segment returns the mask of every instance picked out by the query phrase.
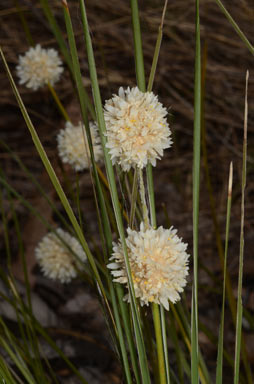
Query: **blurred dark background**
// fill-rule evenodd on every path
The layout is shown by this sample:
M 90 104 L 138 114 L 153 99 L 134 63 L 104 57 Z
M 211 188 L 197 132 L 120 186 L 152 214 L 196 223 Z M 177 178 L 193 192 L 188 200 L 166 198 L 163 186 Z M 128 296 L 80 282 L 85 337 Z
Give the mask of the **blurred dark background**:
M 207 156 L 218 226 L 223 244 L 225 229 L 225 221 L 228 175 L 230 160 L 234 165 L 234 178 L 228 268 L 236 296 L 239 251 L 242 151 L 245 81 L 246 69 L 250 70 L 249 89 L 248 153 L 245 217 L 245 245 L 243 302 L 251 317 L 243 320 L 250 360 L 254 363 L 254 261 L 253 257 L 254 239 L 254 125 L 254 74 L 253 57 L 220 10 L 215 1 L 203 0 L 200 8 L 202 48 L 202 55 L 206 51 L 206 85 L 204 102 Z M 174 143 L 154 170 L 155 191 L 159 224 L 168 225 L 169 221 L 179 230 L 179 234 L 189 243 L 189 252 L 192 253 L 192 157 L 193 135 L 193 94 L 195 39 L 195 1 L 178 0 L 169 2 L 164 25 L 164 36 L 153 91 L 158 94 L 161 102 L 168 108 Z M 130 10 L 129 2 L 122 0 L 88 0 L 86 3 L 103 101 L 123 87 L 136 85 Z M 220 307 L 220 287 L 222 276 L 203 161 L 202 153 L 200 209 L 200 318 L 216 335 L 218 330 Z M 54 199 L 55 195 L 35 149 L 12 92 L 2 65 L 0 69 L 0 107 L 1 111 L 0 126 L 0 138 L 14 151 Z M 34 92 L 24 87 L 18 87 L 38 133 L 59 176 L 63 180 L 56 148 L 56 133 L 65 124 L 53 102 L 49 91 L 45 89 Z M 0 9 L 0 43 L 16 81 L 15 69 L 19 55 L 26 53 L 28 45 L 16 7 L 17 1 L 1 0 Z M 149 76 L 163 4 L 161 0 L 139 1 L 146 75 Z M 54 217 L 35 188 L 12 159 L 9 153 L 0 146 L 0 162 L 9 182 L 39 210 L 44 212 L 49 221 L 54 222 Z M 19 6 L 25 16 L 35 42 L 46 48 L 58 47 L 38 1 L 19 0 Z M 33 248 L 45 231 L 17 201 L 15 207 L 24 226 L 24 240 L 31 266 L 31 280 L 35 286 L 42 284 L 42 277 L 36 275 L 33 258 Z M 253 42 L 254 30 L 254 10 L 252 0 L 224 1 L 226 7 L 248 38 Z M 86 229 L 91 237 L 96 233 L 97 227 L 92 196 L 92 189 L 89 173 L 84 173 L 81 177 L 81 199 Z M 91 96 L 90 85 L 82 27 L 77 0 L 68 0 L 69 6 L 75 30 L 84 84 Z M 74 122 L 80 121 L 78 101 L 74 94 L 70 76 L 66 65 L 64 74 L 56 86 L 56 91 Z M 200 335 L 201 346 L 214 368 L 216 349 L 202 331 Z M 51 0 L 50 4 L 65 36 L 64 20 L 60 1 Z M 233 333 L 228 332 L 227 339 L 229 349 L 234 350 Z M 0 224 L 0 250 L 4 255 L 3 228 Z M 4 203 L 11 226 L 12 220 L 7 197 Z M 18 278 L 22 280 L 18 258 L 14 270 Z M 17 246 L 13 230 L 12 247 L 14 256 Z M 227 308 L 228 327 L 231 325 L 230 314 Z M 65 288 L 67 297 L 71 296 L 69 288 Z M 191 285 L 188 286 L 187 297 L 191 291 Z M 91 325 L 90 333 L 97 328 Z

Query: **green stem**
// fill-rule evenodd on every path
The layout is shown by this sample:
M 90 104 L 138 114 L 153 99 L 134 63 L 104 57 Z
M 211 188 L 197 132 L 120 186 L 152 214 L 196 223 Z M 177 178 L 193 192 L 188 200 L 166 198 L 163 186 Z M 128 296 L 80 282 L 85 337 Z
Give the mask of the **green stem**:
M 142 204 L 143 219 L 146 230 L 147 229 L 149 228 L 149 221 L 147 205 L 146 203 L 145 190 L 143 176 L 143 172 L 141 168 L 138 168 L 138 175 L 140 192 L 141 206 Z
M 137 303 L 132 279 L 130 266 L 125 238 L 125 234 L 123 222 L 114 173 L 113 167 L 110 158 L 106 145 L 106 139 L 105 135 L 106 129 L 102 104 L 94 56 L 87 18 L 84 0 L 80 0 L 81 16 L 84 29 L 84 34 L 86 43 L 88 60 L 94 100 L 95 104 L 97 117 L 104 154 L 105 164 L 106 169 L 109 182 L 111 196 L 116 219 L 118 229 L 123 248 L 124 258 L 128 280 L 129 286 L 131 311 L 136 339 L 142 379 L 145 383 L 150 383 L 149 371 L 145 347 L 142 331 L 141 321 Z M 68 8 L 66 0 L 62 3 L 68 12 Z
M 165 16 L 166 11 L 168 2 L 168 0 L 165 0 L 165 2 L 162 14 L 161 22 L 159 27 L 157 39 L 154 53 L 152 65 L 150 73 L 149 78 L 147 89 L 148 92 L 151 92 L 152 90 L 155 74 L 157 67 L 158 59 L 160 51 L 161 44 L 163 36 L 163 27 Z
M 253 56 L 254 54 L 254 46 L 251 44 L 242 31 L 232 17 L 224 6 L 222 2 L 219 0 L 215 0 L 217 4 L 220 8 L 224 14 L 235 30 L 236 32 L 245 44 L 246 46 L 252 54 Z
M 145 76 L 144 67 L 144 63 L 142 45 L 142 41 L 140 27 L 139 15 L 138 8 L 138 4 L 137 0 L 131 0 L 132 21 L 133 25 L 133 34 L 134 42 L 135 56 L 136 72 L 137 84 L 139 88 L 142 92 L 145 92 L 146 88 Z
M 15 5 L 18 12 L 18 14 L 22 24 L 26 37 L 26 38 L 28 45 L 33 46 L 35 45 L 29 28 L 25 17 L 23 12 L 19 4 L 19 1 L 17 0 L 13 0 L 13 2 Z
M 217 360 L 216 375 L 216 384 L 222 384 L 223 372 L 223 352 L 224 330 L 224 319 L 225 305 L 226 289 L 227 267 L 228 242 L 229 238 L 230 219 L 231 211 L 232 190 L 233 174 L 233 165 L 231 161 L 230 167 L 228 187 L 227 215 L 226 220 L 226 234 L 225 241 L 224 264 L 223 288 L 222 308 L 221 315 L 221 320 L 219 333 L 218 348 Z
M 66 121 L 70 121 L 70 119 L 66 111 L 57 94 L 55 90 L 51 84 L 52 83 L 48 82 L 48 89 L 49 89 L 58 108 L 60 112 Z
M 135 168 L 133 180 L 132 190 L 131 199 L 131 203 L 130 220 L 130 228 L 133 228 L 134 224 L 135 214 L 136 207 L 137 195 L 137 168 Z
M 153 317 L 155 332 L 157 351 L 158 363 L 160 382 L 160 384 L 165 384 L 167 383 L 165 367 L 164 360 L 164 355 L 163 344 L 162 333 L 160 315 L 159 309 L 159 305 L 154 303 L 153 302 L 152 307 Z
M 165 311 L 162 305 L 160 305 L 160 309 L 161 327 L 161 332 L 163 344 L 164 358 L 165 367 L 166 371 L 167 384 L 170 384 L 169 362 L 168 359 L 168 352 L 167 337 L 166 326 Z
M 193 156 L 193 271 L 194 277 L 193 281 L 192 302 L 192 313 L 191 320 L 192 324 L 191 343 L 191 351 L 192 355 L 191 364 L 191 372 L 192 384 L 196 384 L 199 382 L 198 367 L 199 356 L 198 341 L 198 244 L 199 222 L 199 199 L 200 177 L 200 147 L 201 125 L 201 78 L 200 37 L 199 5 L 199 0 L 196 0 L 196 42 L 195 65 L 195 75 L 194 98 L 194 133 Z
M 247 71 L 246 76 L 245 102 L 244 121 L 244 127 L 243 150 L 242 175 L 241 208 L 241 221 L 240 244 L 239 264 L 238 287 L 237 310 L 236 326 L 235 351 L 235 361 L 234 380 L 234 384 L 239 384 L 240 355 L 241 348 L 242 328 L 242 314 L 243 310 L 242 299 L 242 290 L 243 268 L 244 246 L 244 224 L 245 202 L 246 174 L 247 160 L 247 134 L 248 112 L 248 87 L 249 71 Z M 251 372 L 248 375 L 248 383 L 252 383 Z

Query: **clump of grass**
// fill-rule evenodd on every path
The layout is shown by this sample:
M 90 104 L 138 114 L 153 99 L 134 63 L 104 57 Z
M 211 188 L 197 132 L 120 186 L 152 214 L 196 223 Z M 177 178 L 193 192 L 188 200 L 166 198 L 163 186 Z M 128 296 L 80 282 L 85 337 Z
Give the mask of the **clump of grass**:
M 193 167 L 193 278 L 191 308 L 190 314 L 185 297 L 175 305 L 186 282 L 179 282 L 181 269 L 187 268 L 187 255 L 182 266 L 178 259 L 185 253 L 185 246 L 172 229 L 157 228 L 157 223 L 152 166 L 156 164 L 156 160 L 171 143 L 170 133 L 164 135 L 157 147 L 153 145 L 161 134 L 162 129 L 169 130 L 165 117 L 166 113 L 151 92 L 156 75 L 167 5 L 166 0 L 162 11 L 148 84 L 146 79 L 138 4 L 137 0 L 130 0 L 130 10 L 132 19 L 137 89 L 124 91 L 119 89 L 118 111 L 116 97 L 106 104 L 106 114 L 104 109 L 98 77 L 85 0 L 79 0 L 79 10 L 87 57 L 93 100 L 91 101 L 83 84 L 79 57 L 68 0 L 61 0 L 68 42 L 68 48 L 48 1 L 40 0 L 41 6 L 52 30 L 73 79 L 74 92 L 78 97 L 83 126 L 84 152 L 90 172 L 96 206 L 102 257 L 91 248 L 82 224 L 82 210 L 79 199 L 79 181 L 77 175 L 76 194 L 73 199 L 76 207 L 72 206 L 32 122 L 1 49 L 1 57 L 14 94 L 37 151 L 68 218 L 68 223 L 36 182 L 39 191 L 58 214 L 63 223 L 79 242 L 88 260 L 89 268 L 82 265 L 78 272 L 80 277 L 90 284 L 96 293 L 109 328 L 116 356 L 120 362 L 125 382 L 148 384 L 154 382 L 162 384 L 184 382 L 186 377 L 191 383 L 212 383 L 212 379 L 199 345 L 199 331 L 201 327 L 198 311 L 199 233 L 200 163 L 202 114 L 202 105 L 205 99 L 202 85 L 200 15 L 199 0 L 195 1 L 195 33 L 196 37 L 194 95 Z M 11 360 L 15 370 L 4 359 L 0 360 L 3 380 L 10 382 L 59 382 L 47 359 L 40 352 L 40 337 L 44 338 L 82 382 L 87 383 L 77 369 L 62 352 L 34 317 L 31 301 L 31 292 L 18 217 L 13 209 L 15 225 L 22 257 L 26 286 L 27 302 L 18 295 L 11 269 L 12 261 L 7 221 L 4 208 L 1 204 L 7 258 L 8 276 L 1 270 L 1 279 L 11 292 L 11 296 L 2 295 L 3 299 L 9 302 L 15 311 L 22 342 L 10 332 L 3 319 L 0 319 L 1 331 L 0 344 Z M 251 371 L 242 337 L 242 290 L 244 227 L 244 196 L 246 181 L 247 141 L 247 79 L 246 91 L 243 158 L 240 253 L 237 309 L 235 361 L 233 369 L 234 383 L 251 381 Z M 224 311 L 226 297 L 228 241 L 232 190 L 232 164 L 229 181 L 222 301 L 222 313 L 218 344 L 216 383 L 221 383 L 223 379 L 223 353 L 230 362 L 232 357 L 223 349 Z M 58 231 L 11 186 L 1 171 L 0 182 L 7 192 L 12 207 L 14 197 L 18 199 L 51 230 L 57 235 Z M 104 158 L 104 169 L 98 166 L 89 118 L 97 121 Z M 46 84 L 64 120 L 71 125 L 71 120 L 51 81 L 47 80 Z M 216 0 L 223 12 L 252 54 L 253 47 L 222 4 Z M 109 120 L 114 118 L 122 131 L 122 136 L 113 126 L 110 135 L 116 134 L 114 145 L 109 144 Z M 28 24 L 17 2 L 18 11 L 28 39 L 32 43 Z M 72 246 L 60 236 L 58 245 L 66 256 Z M 173 345 L 177 362 L 176 368 L 169 352 L 169 342 Z M 240 355 L 241 347 L 245 372 L 240 375 Z M 33 178 L 19 159 L 13 155 L 33 182 Z M 128 109 L 128 116 L 121 126 L 124 113 L 123 105 Z M 131 138 L 128 134 L 137 135 L 129 151 Z M 157 108 L 161 114 L 152 119 L 152 114 Z M 112 242 L 114 237 L 119 239 L 118 246 Z M 146 313 L 142 308 L 143 304 L 148 305 Z M 157 132 L 151 131 L 158 122 Z M 121 270 L 117 270 L 117 263 L 121 263 Z M 113 254 L 115 262 L 109 264 Z M 134 154 L 133 147 L 140 145 Z M 109 267 L 113 270 L 114 280 L 111 275 Z M 76 269 L 76 259 L 72 266 Z M 203 150 L 207 147 L 203 141 Z M 154 243 L 150 240 L 154 234 Z M 167 288 L 170 294 L 164 294 Z M 229 288 L 228 295 L 232 294 Z

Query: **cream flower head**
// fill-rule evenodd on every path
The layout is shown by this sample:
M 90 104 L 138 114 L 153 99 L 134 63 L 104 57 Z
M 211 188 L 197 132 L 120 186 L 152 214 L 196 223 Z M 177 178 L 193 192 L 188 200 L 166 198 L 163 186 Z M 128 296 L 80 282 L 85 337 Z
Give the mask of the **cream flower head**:
M 170 136 L 171 132 L 166 119 L 167 111 L 152 92 L 143 93 L 136 87 L 130 89 L 129 87 L 125 90 L 121 87 L 119 90 L 119 95 L 114 95 L 112 99 L 106 101 L 105 106 L 105 114 L 107 145 L 111 158 L 113 164 L 118 163 L 124 171 L 129 171 L 131 167 L 137 166 L 141 168 L 145 167 L 149 161 L 154 167 L 156 164 L 156 159 L 160 159 L 163 154 L 163 150 L 170 147 L 172 143 Z
M 183 292 L 183 288 L 186 284 L 186 277 L 188 274 L 188 260 L 189 256 L 186 252 L 187 245 L 176 235 L 177 230 L 172 227 L 165 230 L 162 226 L 157 229 L 150 228 L 144 230 L 144 224 L 141 223 L 139 232 L 127 228 L 128 235 L 126 241 L 130 266 L 134 287 L 136 297 L 139 298 L 142 305 L 152 302 L 163 305 L 167 311 L 169 308 L 169 301 L 174 303 L 180 299 L 179 293 Z M 120 242 L 113 245 L 113 254 L 110 260 L 115 261 L 107 265 L 114 277 L 114 282 L 124 284 L 128 287 L 128 282 L 124 259 L 122 244 Z M 129 293 L 125 298 L 129 301 Z
M 77 239 L 65 231 L 60 228 L 56 230 L 60 240 L 55 233 L 51 232 L 45 236 L 43 238 L 35 249 L 35 255 L 38 262 L 44 275 L 54 280 L 60 280 L 61 283 L 68 283 L 77 276 L 77 267 L 81 268 L 79 261 L 85 262 L 87 258 L 86 255 Z M 68 249 L 64 243 L 68 244 Z M 61 239 L 65 242 L 63 243 L 60 239 Z M 76 255 L 75 257 L 72 252 Z
M 66 122 L 65 129 L 61 129 L 57 137 L 58 145 L 58 149 L 59 155 L 64 163 L 71 165 L 76 171 L 81 171 L 85 169 L 89 168 L 90 162 L 90 154 L 85 129 L 83 130 L 82 122 L 79 122 L 78 126 L 73 126 L 70 122 Z M 103 150 L 101 144 L 100 136 L 99 136 L 97 123 L 90 122 L 89 125 L 92 139 L 95 161 L 99 163 L 103 161 Z
M 32 88 L 30 89 L 36 90 L 44 86 L 49 82 L 53 85 L 58 81 L 63 71 L 62 62 L 59 57 L 58 52 L 54 49 L 43 49 L 39 44 L 34 47 L 32 47 L 28 50 L 24 56 L 19 56 L 19 63 L 17 67 L 17 74 L 20 80 L 19 81 L 20 84 L 25 84 L 27 88 Z

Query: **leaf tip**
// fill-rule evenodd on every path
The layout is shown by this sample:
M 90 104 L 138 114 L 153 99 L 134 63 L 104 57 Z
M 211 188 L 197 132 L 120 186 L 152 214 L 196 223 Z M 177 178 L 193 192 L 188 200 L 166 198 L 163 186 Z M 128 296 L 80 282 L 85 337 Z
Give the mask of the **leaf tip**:
M 229 174 L 228 190 L 228 196 L 230 197 L 232 196 L 232 192 L 233 176 L 233 163 L 231 160 Z
M 62 1 L 62 5 L 68 10 L 68 5 L 67 0 L 60 0 Z

